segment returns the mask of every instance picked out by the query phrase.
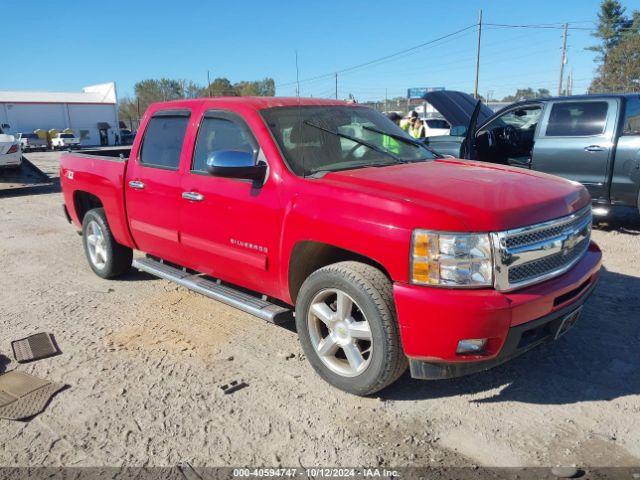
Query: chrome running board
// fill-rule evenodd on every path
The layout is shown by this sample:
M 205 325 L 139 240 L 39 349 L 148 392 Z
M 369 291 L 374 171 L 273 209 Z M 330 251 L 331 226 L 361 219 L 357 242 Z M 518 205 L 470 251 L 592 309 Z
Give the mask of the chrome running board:
M 293 318 L 291 309 L 271 303 L 262 297 L 256 296 L 223 284 L 199 274 L 192 274 L 186 271 L 150 258 L 134 259 L 133 267 L 139 270 L 176 283 L 194 291 L 275 324 L 281 324 Z

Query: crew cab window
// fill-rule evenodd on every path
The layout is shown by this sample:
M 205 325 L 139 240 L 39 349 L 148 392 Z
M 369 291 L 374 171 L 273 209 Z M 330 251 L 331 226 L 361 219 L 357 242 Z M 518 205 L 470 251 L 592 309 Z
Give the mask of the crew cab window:
M 603 133 L 606 123 L 608 104 L 604 102 L 569 102 L 557 103 L 553 105 L 546 130 L 546 136 L 587 136 L 598 135 Z
M 151 118 L 145 132 L 141 149 L 140 162 L 146 166 L 170 169 L 178 169 L 180 160 L 180 155 L 187 126 L 189 118 L 188 116 L 180 116 L 160 115 Z
M 211 155 L 217 151 L 229 150 L 242 151 L 253 153 L 254 149 L 251 140 L 251 135 L 245 126 L 226 118 L 210 117 L 205 117 L 202 122 L 199 130 L 191 170 L 197 172 L 207 172 L 207 160 Z
M 632 97 L 627 99 L 623 131 L 623 135 L 640 135 L 640 97 Z

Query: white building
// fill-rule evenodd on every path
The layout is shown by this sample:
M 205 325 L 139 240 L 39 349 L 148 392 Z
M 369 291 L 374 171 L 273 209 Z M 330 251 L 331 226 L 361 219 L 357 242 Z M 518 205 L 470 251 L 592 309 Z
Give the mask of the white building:
M 84 87 L 82 92 L 0 91 L 0 124 L 9 124 L 8 133 L 30 133 L 37 129 L 48 131 L 52 129 L 59 131 L 70 129 L 80 138 L 82 146 L 97 145 L 113 145 L 119 132 L 118 125 L 117 96 L 115 82 Z

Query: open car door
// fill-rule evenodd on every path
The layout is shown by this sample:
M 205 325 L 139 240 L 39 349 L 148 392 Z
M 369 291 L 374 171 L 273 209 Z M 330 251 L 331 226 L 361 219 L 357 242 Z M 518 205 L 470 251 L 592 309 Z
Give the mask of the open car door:
M 494 113 L 490 108 L 470 95 L 463 92 L 445 90 L 428 92 L 422 98 L 434 107 L 447 121 L 451 126 L 451 135 L 430 137 L 428 141 L 429 146 L 439 153 L 451 155 L 462 158 L 471 158 L 473 153 L 471 148 L 476 127 L 485 123 Z

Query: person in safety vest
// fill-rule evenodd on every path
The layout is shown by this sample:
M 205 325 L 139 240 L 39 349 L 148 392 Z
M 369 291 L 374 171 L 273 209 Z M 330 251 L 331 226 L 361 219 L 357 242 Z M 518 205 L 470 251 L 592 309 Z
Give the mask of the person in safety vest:
M 382 138 L 383 144 L 382 146 L 387 150 L 393 153 L 398 154 L 400 153 L 400 142 L 394 138 L 387 135 L 383 135 Z M 399 124 L 402 118 L 400 115 L 395 112 L 390 112 L 385 114 L 390 120 L 397 124 Z
M 399 125 L 405 132 L 409 132 L 411 125 L 412 119 L 417 117 L 418 115 L 416 111 L 412 110 L 409 115 L 405 117 L 400 121 Z

